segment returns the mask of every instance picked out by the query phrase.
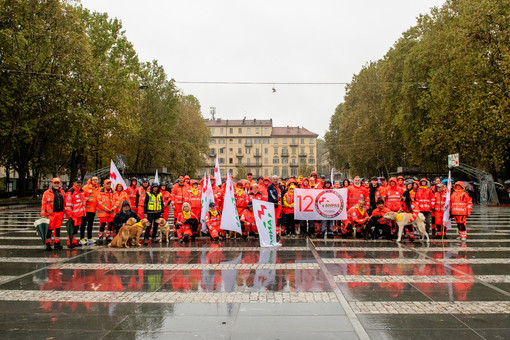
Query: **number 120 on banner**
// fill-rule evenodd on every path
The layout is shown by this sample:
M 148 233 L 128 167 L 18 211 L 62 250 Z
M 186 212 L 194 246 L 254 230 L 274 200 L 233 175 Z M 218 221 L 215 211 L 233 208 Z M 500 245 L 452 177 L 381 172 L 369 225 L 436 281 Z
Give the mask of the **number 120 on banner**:
M 295 189 L 294 196 L 294 216 L 296 220 L 342 220 L 347 219 L 347 188 L 342 189 L 326 189 L 322 190 L 308 189 Z

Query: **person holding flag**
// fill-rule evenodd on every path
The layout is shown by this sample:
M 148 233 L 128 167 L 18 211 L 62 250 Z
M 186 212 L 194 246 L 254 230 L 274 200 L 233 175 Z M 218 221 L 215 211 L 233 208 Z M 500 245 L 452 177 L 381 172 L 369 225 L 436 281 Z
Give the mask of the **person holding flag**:
M 206 222 L 206 215 L 209 211 L 211 201 L 214 202 L 214 195 L 212 189 L 211 182 L 208 178 L 207 173 L 206 173 L 202 180 L 201 206 L 200 220 L 201 226 L 201 233 L 207 233 L 208 229 Z

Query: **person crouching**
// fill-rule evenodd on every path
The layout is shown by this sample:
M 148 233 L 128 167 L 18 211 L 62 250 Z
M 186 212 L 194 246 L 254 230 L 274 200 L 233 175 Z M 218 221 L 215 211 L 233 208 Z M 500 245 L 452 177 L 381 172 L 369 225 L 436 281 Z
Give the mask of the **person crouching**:
M 189 203 L 185 202 L 183 205 L 182 212 L 179 213 L 176 223 L 178 228 L 177 229 L 177 233 L 179 242 L 186 242 L 190 240 L 193 241 L 196 236 L 197 231 L 198 227 L 198 219 L 196 215 L 192 211 Z
M 223 233 L 220 228 L 221 220 L 221 212 L 217 211 L 215 203 L 211 202 L 209 205 L 209 210 L 206 214 L 205 220 L 210 236 L 213 241 L 216 241 L 224 237 Z

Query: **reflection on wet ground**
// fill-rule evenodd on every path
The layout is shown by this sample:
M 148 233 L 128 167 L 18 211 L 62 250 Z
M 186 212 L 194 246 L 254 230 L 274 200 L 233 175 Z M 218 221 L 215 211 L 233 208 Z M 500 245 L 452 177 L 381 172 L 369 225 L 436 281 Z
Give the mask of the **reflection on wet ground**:
M 224 339 L 269 338 L 410 338 L 508 338 L 510 325 L 510 208 L 476 208 L 468 223 L 468 241 L 458 242 L 455 230 L 450 230 L 447 240 L 432 240 L 431 244 L 404 242 L 331 239 L 327 240 L 283 239 L 281 249 L 260 249 L 256 240 L 231 239 L 215 244 L 204 238 L 188 244 L 157 244 L 136 249 L 113 249 L 97 246 L 86 246 L 71 250 L 45 251 L 31 224 L 37 217 L 37 209 L 0 211 L 0 331 L 8 338 L 69 338 L 77 336 L 88 338 L 220 338 Z

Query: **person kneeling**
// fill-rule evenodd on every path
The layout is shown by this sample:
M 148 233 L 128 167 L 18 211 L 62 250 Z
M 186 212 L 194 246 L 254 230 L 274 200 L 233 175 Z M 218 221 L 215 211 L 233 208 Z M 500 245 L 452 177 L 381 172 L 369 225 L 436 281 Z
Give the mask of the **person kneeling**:
M 371 217 L 369 221 L 366 226 L 366 230 L 367 236 L 372 236 L 371 239 L 376 239 L 385 238 L 389 240 L 391 239 L 391 221 L 384 219 L 383 217 L 386 213 L 392 211 L 384 207 L 384 200 L 380 198 L 376 202 L 377 208 L 372 211 Z
M 369 219 L 367 212 L 365 208 L 365 203 L 364 199 L 360 199 L 357 204 L 349 209 L 347 213 L 349 222 L 347 226 L 348 229 L 352 229 L 355 233 L 356 237 L 363 237 L 365 233 L 364 227 L 366 223 Z
M 196 236 L 198 225 L 198 219 L 196 215 L 191 211 L 191 206 L 187 203 L 183 204 L 182 212 L 178 215 L 176 223 L 179 242 L 186 242 L 190 240 L 193 241 Z
M 209 203 L 209 210 L 206 214 L 205 218 L 205 222 L 209 232 L 210 237 L 214 241 L 225 238 L 224 237 L 223 233 L 220 228 L 221 220 L 221 213 L 217 210 L 214 202 Z

